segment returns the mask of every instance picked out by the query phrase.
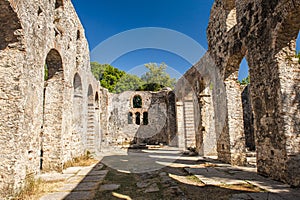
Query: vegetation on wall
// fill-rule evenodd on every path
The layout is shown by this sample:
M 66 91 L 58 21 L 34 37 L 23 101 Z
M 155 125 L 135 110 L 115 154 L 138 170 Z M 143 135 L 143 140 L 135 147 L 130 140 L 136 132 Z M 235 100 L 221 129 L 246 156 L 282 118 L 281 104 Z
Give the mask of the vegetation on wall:
M 153 63 L 145 64 L 145 66 L 148 70 L 141 78 L 135 75 L 129 74 L 112 66 L 108 64 L 100 64 L 96 62 L 91 62 L 91 68 L 92 72 L 96 79 L 100 81 L 101 86 L 108 89 L 111 93 L 120 93 L 124 91 L 158 91 L 165 87 L 169 87 L 173 89 L 176 83 L 176 79 L 171 77 L 166 71 L 167 65 L 163 63 L 159 65 Z

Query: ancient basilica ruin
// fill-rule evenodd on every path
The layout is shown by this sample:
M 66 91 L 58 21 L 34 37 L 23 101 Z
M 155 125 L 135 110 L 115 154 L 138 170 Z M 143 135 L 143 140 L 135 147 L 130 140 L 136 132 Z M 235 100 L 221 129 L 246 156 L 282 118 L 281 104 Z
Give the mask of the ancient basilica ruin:
M 211 11 L 211 15 L 207 30 L 209 49 L 199 62 L 189 69 L 178 82 L 174 91 L 167 88 L 159 92 L 146 92 L 130 91 L 119 94 L 111 94 L 98 83 L 91 73 L 88 44 L 85 38 L 84 30 L 70 0 L 35 1 L 31 0 L 0 0 L 0 148 L 0 198 L 5 196 L 8 191 L 17 192 L 23 187 L 26 176 L 52 170 L 61 171 L 64 163 L 87 152 L 97 155 L 108 146 L 129 143 L 163 144 L 177 147 L 183 150 L 192 147 L 202 156 L 218 155 L 218 159 L 233 165 L 246 165 L 246 149 L 256 149 L 257 165 L 257 173 L 270 177 L 296 187 L 300 186 L 300 65 L 295 57 L 295 43 L 300 27 L 300 0 L 252 0 L 246 1 L 224 0 L 216 0 Z M 251 85 L 243 89 L 237 82 L 237 76 L 240 64 L 243 58 L 247 59 L 250 71 Z

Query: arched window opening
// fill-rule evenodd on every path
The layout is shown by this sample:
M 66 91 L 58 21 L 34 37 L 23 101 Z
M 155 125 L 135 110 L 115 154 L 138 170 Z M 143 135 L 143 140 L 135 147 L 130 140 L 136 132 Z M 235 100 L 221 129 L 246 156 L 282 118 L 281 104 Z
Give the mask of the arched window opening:
M 54 169 L 61 165 L 61 161 L 59 156 L 61 151 L 59 144 L 62 138 L 61 136 L 62 130 L 62 114 L 63 98 L 63 94 L 56 91 L 63 91 L 64 87 L 63 80 L 64 79 L 62 59 L 58 51 L 52 48 L 47 55 L 44 66 L 42 66 L 44 71 L 44 78 L 43 101 L 43 123 L 42 125 L 43 131 L 41 147 L 41 156 L 40 169 Z M 56 138 L 53 141 L 52 138 Z
M 94 101 L 93 94 L 93 89 L 91 85 L 89 85 L 88 90 L 88 103 L 93 105 L 93 99 Z
M 63 6 L 63 0 L 56 0 L 55 5 L 55 9 L 59 8 L 59 7 Z
M 81 78 L 78 73 L 76 73 L 73 80 L 74 93 L 74 97 L 82 97 L 82 87 Z
M 79 30 L 77 30 L 77 39 L 78 41 L 81 37 L 81 34 Z
M 44 67 L 45 69 L 45 73 L 47 72 L 47 76 L 45 75 L 45 80 L 48 80 L 52 78 L 56 75 L 61 74 L 63 71 L 62 60 L 60 55 L 58 51 L 54 49 L 51 49 L 47 56 L 46 61 L 46 63 Z
M 137 125 L 140 125 L 140 113 L 138 111 L 136 114 L 135 112 L 136 119 L 135 120 Z
M 95 109 L 98 110 L 99 108 L 99 97 L 98 92 L 96 92 L 95 97 Z
M 149 121 L 148 120 L 148 112 L 144 112 L 143 115 L 143 125 L 148 125 Z
M 246 58 L 244 58 L 241 63 L 240 66 L 238 74 L 238 79 L 241 85 L 248 85 L 250 83 L 249 70 L 248 64 Z
M 134 95 L 133 102 L 133 108 L 142 108 L 142 100 L 141 96 L 137 95 L 135 97 Z
M 128 124 L 133 124 L 133 116 L 132 112 L 129 112 L 128 115 Z

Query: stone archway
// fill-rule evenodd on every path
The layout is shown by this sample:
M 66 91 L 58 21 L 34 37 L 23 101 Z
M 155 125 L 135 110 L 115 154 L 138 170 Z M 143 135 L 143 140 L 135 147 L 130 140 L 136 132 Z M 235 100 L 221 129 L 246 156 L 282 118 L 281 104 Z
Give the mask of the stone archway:
M 79 73 L 74 74 L 73 83 L 73 118 L 72 122 L 73 126 L 72 137 L 72 157 L 75 157 L 82 154 L 84 151 L 82 134 L 83 136 L 83 117 L 82 119 L 83 113 L 83 99 L 82 82 Z
M 86 145 L 87 151 L 88 151 L 93 154 L 94 153 L 95 153 L 95 114 L 95 99 L 94 92 L 91 84 L 90 86 L 89 84 L 88 89 L 87 97 L 88 99 L 88 106 L 87 125 L 87 130 Z
M 44 68 L 45 68 L 45 72 L 43 106 L 43 131 L 41 149 L 41 155 L 42 159 L 40 168 L 47 170 L 62 170 L 61 156 L 62 123 L 63 102 L 64 86 L 64 79 L 63 66 L 62 59 L 59 52 L 55 49 L 51 49 L 46 57 Z
M 96 92 L 95 97 L 95 123 L 94 121 L 95 125 L 95 149 L 96 153 L 100 151 L 101 149 L 101 143 L 102 137 L 101 133 L 100 120 L 100 109 L 99 94 L 100 93 Z
M 274 9 L 277 5 L 283 12 L 275 13 L 272 10 L 272 16 L 279 16 L 280 20 L 275 17 L 270 19 L 268 24 L 261 24 L 258 30 L 264 30 L 260 39 L 255 43 L 249 43 L 248 46 L 252 45 L 254 53 L 251 59 L 255 66 L 250 72 L 251 78 L 251 86 L 255 125 L 255 132 L 257 140 L 257 163 L 258 173 L 272 177 L 272 178 L 281 180 L 291 185 L 300 187 L 300 162 L 299 164 L 300 150 L 299 144 L 300 120 L 300 83 L 299 79 L 300 75 L 300 66 L 295 57 L 295 42 L 300 30 L 300 2 L 296 1 L 290 1 L 283 5 L 274 4 Z

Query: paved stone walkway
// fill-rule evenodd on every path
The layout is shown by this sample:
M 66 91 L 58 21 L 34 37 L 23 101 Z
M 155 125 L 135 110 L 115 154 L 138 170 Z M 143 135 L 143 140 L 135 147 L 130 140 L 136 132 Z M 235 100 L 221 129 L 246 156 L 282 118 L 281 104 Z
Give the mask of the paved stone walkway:
M 300 200 L 300 189 L 292 189 L 289 185 L 261 176 L 256 173 L 256 169 L 252 167 L 243 167 L 233 166 L 226 164 L 221 163 L 215 160 L 206 159 L 207 162 L 212 161 L 211 164 L 214 167 L 205 167 L 185 168 L 185 170 L 194 175 L 207 185 L 215 185 L 215 186 L 227 184 L 227 185 L 242 184 L 250 184 L 258 187 L 266 191 L 261 193 L 253 193 L 237 194 L 232 196 L 231 200 Z
M 87 167 L 72 167 L 64 170 L 62 174 L 57 173 L 53 174 L 44 174 L 39 177 L 47 181 L 56 180 L 67 180 L 63 187 L 59 188 L 54 192 L 44 196 L 39 200 L 84 200 L 93 199 L 97 190 L 104 179 L 108 171 L 106 170 L 102 170 L 103 166 L 102 164 L 98 164 Z
M 53 180 L 62 179 L 66 180 L 66 184 L 52 193 L 44 196 L 39 200 L 80 200 L 93 199 L 96 193 L 100 191 L 114 191 L 120 189 L 120 183 L 102 184 L 108 171 L 103 169 L 103 164 L 122 172 L 131 173 L 148 171 L 161 169 L 167 166 L 173 168 L 182 168 L 190 174 L 194 175 L 202 181 L 205 185 L 220 186 L 220 185 L 249 184 L 256 186 L 264 190 L 266 192 L 254 193 L 246 193 L 236 194 L 232 196 L 231 200 L 300 200 L 300 189 L 291 189 L 288 185 L 257 175 L 255 167 L 241 167 L 233 166 L 219 162 L 214 157 L 206 158 L 195 156 L 185 156 L 180 154 L 180 151 L 173 149 L 157 149 L 153 150 L 145 150 L 129 152 L 123 151 L 116 154 L 109 152 L 109 155 L 103 156 L 102 163 L 88 167 L 73 167 L 66 170 L 61 174 L 42 175 L 41 178 L 48 180 Z M 155 192 L 159 190 L 155 182 L 149 182 L 145 179 L 137 184 L 137 189 L 142 189 L 146 192 Z M 159 175 L 162 185 L 164 181 L 170 182 L 171 177 L 164 172 Z

